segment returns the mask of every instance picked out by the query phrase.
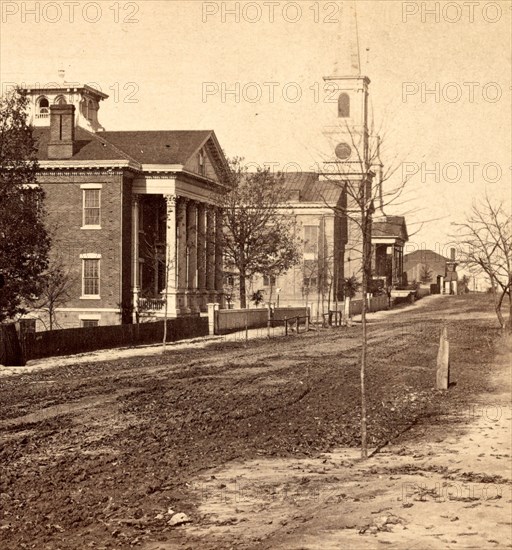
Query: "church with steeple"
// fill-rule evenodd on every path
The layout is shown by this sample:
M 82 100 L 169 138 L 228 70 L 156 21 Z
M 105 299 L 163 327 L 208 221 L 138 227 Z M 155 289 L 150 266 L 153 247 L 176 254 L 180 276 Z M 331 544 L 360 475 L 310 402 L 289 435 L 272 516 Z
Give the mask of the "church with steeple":
M 337 53 L 331 71 L 323 78 L 325 92 L 337 102 L 319 102 L 318 107 L 315 146 L 316 172 L 286 173 L 285 184 L 289 192 L 289 202 L 282 208 L 295 217 L 304 242 L 302 262 L 287 273 L 275 278 L 267 277 L 256 283 L 273 302 L 285 306 L 310 305 L 314 317 L 333 309 L 344 299 L 347 288 L 346 281 L 352 278 L 361 283 L 362 269 L 361 201 L 365 201 L 368 210 L 373 212 L 371 232 L 372 264 L 368 266 L 372 287 L 390 290 L 403 285 L 403 247 L 408 238 L 405 220 L 402 216 L 389 216 L 384 213 L 384 168 L 380 155 L 380 138 L 374 131 L 369 110 L 370 78 L 362 73 L 355 2 L 345 2 L 337 39 Z

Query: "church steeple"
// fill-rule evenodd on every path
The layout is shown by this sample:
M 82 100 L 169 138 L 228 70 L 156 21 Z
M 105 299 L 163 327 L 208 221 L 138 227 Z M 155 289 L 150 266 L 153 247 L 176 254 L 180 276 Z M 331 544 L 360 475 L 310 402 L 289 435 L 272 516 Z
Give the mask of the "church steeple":
M 337 34 L 336 57 L 331 74 L 324 77 L 325 87 L 330 93 L 330 97 L 337 99 L 336 103 L 332 102 L 327 103 L 324 121 L 323 134 L 327 142 L 327 149 L 323 169 L 336 172 L 362 173 L 363 169 L 368 163 L 368 145 L 369 141 L 368 122 L 368 87 L 370 83 L 369 78 L 361 74 L 361 63 L 356 8 L 354 1 L 343 2 L 343 9 Z
M 333 69 L 332 76 L 361 76 L 361 64 L 358 29 L 356 8 L 354 0 L 342 4 L 341 16 L 336 43 L 336 56 Z

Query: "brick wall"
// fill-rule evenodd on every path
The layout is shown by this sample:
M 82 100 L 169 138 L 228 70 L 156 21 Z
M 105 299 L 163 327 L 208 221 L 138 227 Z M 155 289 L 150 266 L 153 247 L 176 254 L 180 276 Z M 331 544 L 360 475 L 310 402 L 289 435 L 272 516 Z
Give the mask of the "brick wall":
M 100 324 L 116 324 L 121 321 L 120 308 L 122 303 L 128 305 L 130 300 L 131 274 L 130 256 L 131 244 L 131 179 L 121 171 L 113 172 L 83 172 L 63 172 L 41 173 L 38 180 L 47 194 L 45 202 L 48 213 L 48 227 L 53 236 L 52 254 L 59 256 L 69 269 L 73 282 L 70 300 L 58 311 L 57 320 L 61 327 L 80 327 L 80 317 L 94 311 L 101 316 Z M 83 184 L 101 184 L 101 229 L 90 229 L 82 228 L 83 216 Z M 100 254 L 100 299 L 82 299 L 82 254 Z

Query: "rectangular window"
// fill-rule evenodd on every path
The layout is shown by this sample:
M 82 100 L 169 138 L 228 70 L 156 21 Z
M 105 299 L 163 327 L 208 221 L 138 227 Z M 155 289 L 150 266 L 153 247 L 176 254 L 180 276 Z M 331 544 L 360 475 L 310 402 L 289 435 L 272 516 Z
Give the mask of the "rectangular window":
M 264 276 L 263 279 L 263 285 L 266 286 L 275 286 L 276 282 L 276 277 L 274 276 Z
M 198 157 L 199 173 L 199 174 L 204 176 L 206 172 L 205 165 L 205 158 L 204 151 L 201 150 L 199 153 Z
M 99 326 L 99 320 L 97 319 L 83 319 L 81 320 L 82 328 L 96 327 Z
M 99 280 L 100 266 L 100 259 L 83 259 L 83 296 L 98 296 L 99 298 L 100 292 Z
M 303 286 L 308 289 L 313 289 L 317 287 L 318 277 L 318 265 L 316 260 L 304 260 L 303 269 Z
M 304 226 L 304 255 L 312 255 L 316 257 L 318 253 L 319 226 Z
M 100 227 L 100 199 L 101 189 L 83 189 L 83 227 L 91 226 Z

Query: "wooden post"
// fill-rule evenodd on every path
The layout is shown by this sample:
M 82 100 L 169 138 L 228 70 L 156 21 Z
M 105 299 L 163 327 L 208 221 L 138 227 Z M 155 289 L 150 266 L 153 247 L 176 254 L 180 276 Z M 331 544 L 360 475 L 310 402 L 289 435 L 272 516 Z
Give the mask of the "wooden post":
M 436 381 L 437 389 L 447 390 L 449 386 L 449 343 L 447 331 L 447 327 L 444 325 L 440 337 L 440 342 L 437 360 L 437 366 Z
M 309 315 L 307 315 L 305 319 L 306 332 L 309 332 Z
M 247 347 L 248 341 L 248 313 L 246 310 L 245 315 L 245 341 Z
M 298 315 L 295 319 L 296 329 L 296 333 L 298 336 L 299 332 L 299 318 Z
M 25 366 L 26 362 L 24 356 L 18 332 L 14 323 L 0 325 L 0 364 L 6 366 Z
M 288 336 L 288 321 L 286 315 L 284 318 L 285 334 L 285 336 Z

